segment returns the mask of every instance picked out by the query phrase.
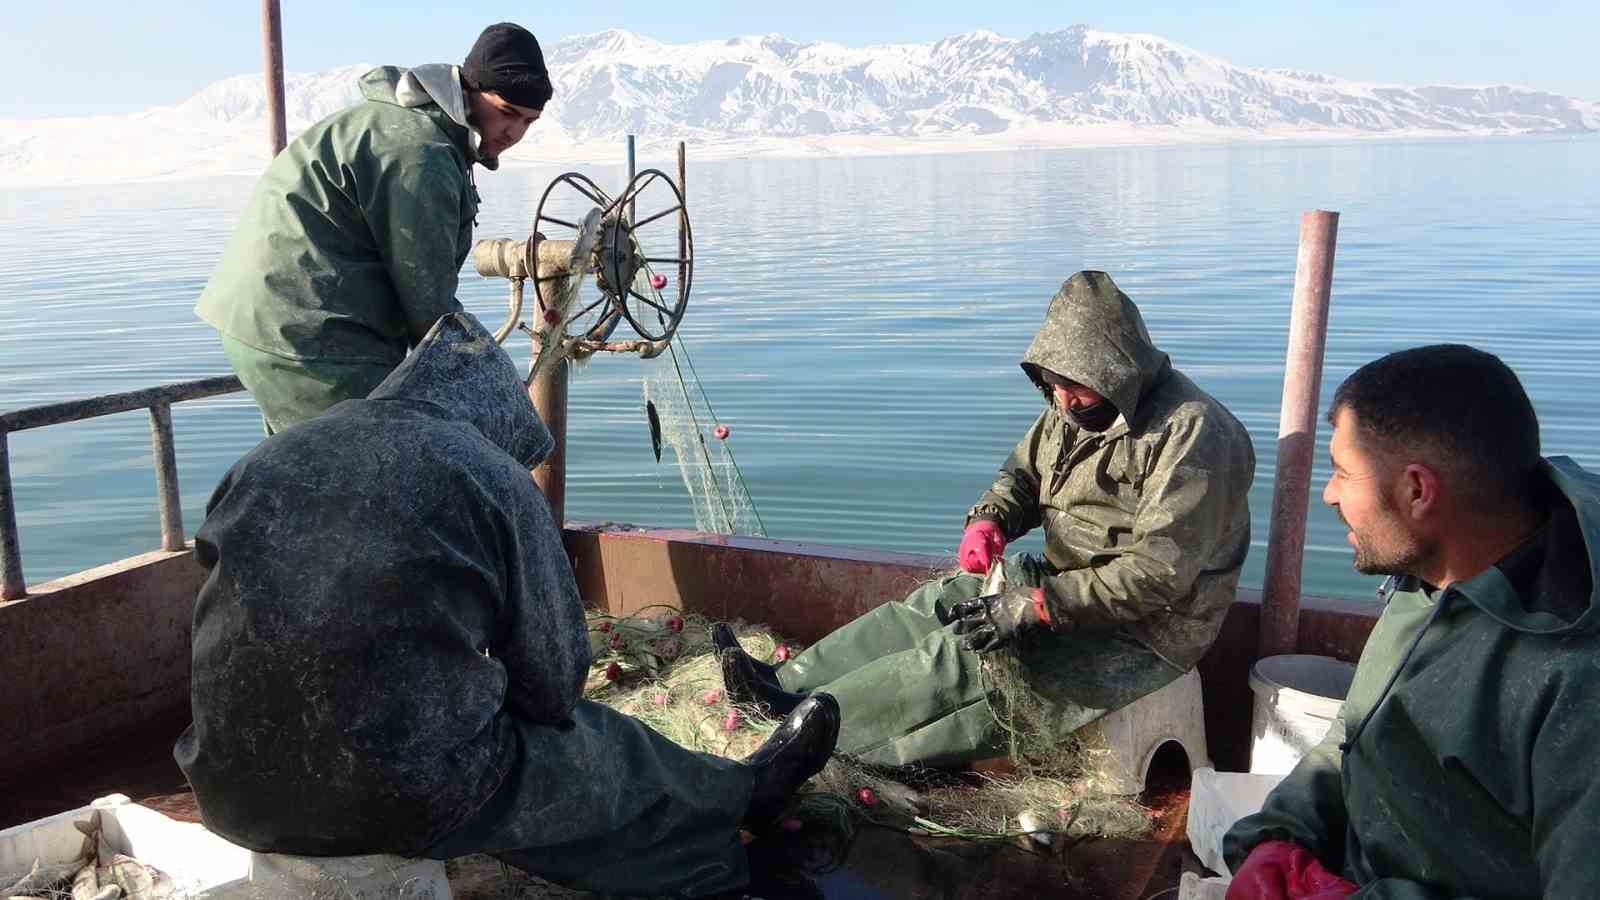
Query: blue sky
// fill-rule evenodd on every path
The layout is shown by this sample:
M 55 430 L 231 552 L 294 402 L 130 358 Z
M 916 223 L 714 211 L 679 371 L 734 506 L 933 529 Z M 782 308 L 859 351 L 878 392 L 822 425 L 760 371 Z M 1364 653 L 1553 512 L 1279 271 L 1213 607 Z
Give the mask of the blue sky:
M 671 42 L 779 31 L 794 40 L 831 40 L 851 45 L 926 41 L 981 28 L 1016 37 L 1082 23 L 1107 30 L 1151 32 L 1244 66 L 1306 70 L 1354 78 L 1405 83 L 1510 83 L 1600 101 L 1600 3 L 1559 0 L 1472 3 L 1401 0 L 1309 4 L 1243 0 L 1209 12 L 1193 2 L 1035 2 L 1031 0 L 908 3 L 814 0 L 805 3 L 715 2 L 704 0 L 526 3 L 420 0 L 283 0 L 286 66 L 292 71 L 313 71 L 356 62 L 408 64 L 459 60 L 483 24 L 506 19 L 521 22 L 549 43 L 564 35 L 621 27 Z M 0 98 L 0 119 L 131 111 L 176 102 L 218 78 L 262 70 L 258 0 L 76 0 L 11 0 L 0 37 L 0 79 L 10 87 Z

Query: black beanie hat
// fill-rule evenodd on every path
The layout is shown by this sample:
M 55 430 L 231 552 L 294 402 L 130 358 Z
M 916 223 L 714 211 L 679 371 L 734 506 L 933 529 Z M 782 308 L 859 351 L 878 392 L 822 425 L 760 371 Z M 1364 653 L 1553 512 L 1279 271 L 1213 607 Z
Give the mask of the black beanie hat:
M 553 88 L 548 76 L 540 46 L 532 33 L 514 23 L 499 23 L 485 28 L 467 55 L 461 71 L 463 81 L 469 90 L 493 92 L 512 104 L 538 110 L 542 109 L 553 95 Z

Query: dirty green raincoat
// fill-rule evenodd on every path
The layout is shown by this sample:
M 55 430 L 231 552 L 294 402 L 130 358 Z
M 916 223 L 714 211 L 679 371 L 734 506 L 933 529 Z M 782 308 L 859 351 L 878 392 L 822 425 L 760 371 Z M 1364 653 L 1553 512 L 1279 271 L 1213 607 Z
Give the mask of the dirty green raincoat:
M 197 305 L 196 314 L 222 334 L 226 352 L 272 428 L 279 430 L 316 415 L 339 400 L 362 397 L 387 375 L 440 316 L 462 309 L 455 297 L 458 273 L 470 248 L 478 198 L 470 168 L 476 156 L 459 77 L 454 67 L 435 64 L 408 71 L 386 66 L 369 71 L 360 81 L 364 101 L 311 126 L 274 159 L 261 179 Z
M 1489 570 L 1439 592 L 1410 579 L 1391 579 L 1387 604 L 1363 651 L 1353 683 L 1331 731 L 1269 796 L 1262 811 L 1237 823 L 1225 838 L 1225 855 L 1235 871 L 1253 846 L 1271 838 L 1294 841 L 1313 851 L 1327 867 L 1360 885 L 1356 898 L 1570 898 L 1595 896 L 1600 874 L 1595 838 L 1600 822 L 1600 780 L 1593 760 L 1600 732 L 1595 700 L 1600 696 L 1600 596 L 1600 479 L 1562 456 L 1545 462 L 1553 492 L 1550 519 L 1540 531 Z
M 211 497 L 195 554 L 206 573 L 193 613 L 193 721 L 174 748 L 210 830 L 255 851 L 312 855 L 391 853 L 441 859 L 487 852 L 549 880 L 608 894 L 702 896 L 736 888 L 749 874 L 738 831 L 753 789 L 754 774 L 741 763 L 688 751 L 632 718 L 581 697 L 591 657 L 580 598 L 556 523 L 528 472 L 553 446 L 510 357 L 470 313 L 445 315 L 412 354 L 366 399 L 344 401 L 312 421 L 268 438 L 231 468 Z
M 1053 298 L 1042 326 L 1021 365 L 1045 394 L 1046 406 L 968 517 L 998 521 L 1012 541 L 1042 524 L 1047 531 L 1044 560 L 1015 555 L 1004 564 L 1010 587 L 1043 587 L 1054 627 L 1024 634 L 1014 656 L 1029 693 L 1022 725 L 1053 740 L 1164 685 L 1194 665 L 1213 641 L 1230 603 L 1249 544 L 1248 490 L 1254 475 L 1254 453 L 1246 430 L 1224 407 L 1179 373 L 1153 344 L 1136 307 L 1103 272 L 1079 272 Z M 839 748 L 879 764 L 950 764 L 994 754 L 1005 746 L 978 654 L 963 649 L 948 627 L 950 606 L 980 594 L 983 579 L 962 573 L 922 587 L 901 603 L 887 603 L 824 639 L 778 671 L 779 681 L 791 692 L 824 689 L 839 700 L 843 716 Z M 1110 400 L 1120 414 L 1109 429 L 1099 434 L 1080 428 L 1056 408 L 1038 377 L 1040 367 L 1088 386 Z

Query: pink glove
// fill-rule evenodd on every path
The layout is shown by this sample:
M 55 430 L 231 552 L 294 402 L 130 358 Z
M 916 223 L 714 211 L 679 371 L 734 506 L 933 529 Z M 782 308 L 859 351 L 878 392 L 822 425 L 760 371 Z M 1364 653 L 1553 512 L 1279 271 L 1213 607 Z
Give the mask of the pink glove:
M 969 573 L 981 575 L 987 573 L 993 561 L 1001 556 L 1007 543 L 1003 530 L 997 523 L 986 519 L 977 519 L 966 528 L 958 549 L 958 560 L 962 569 Z
M 1228 900 L 1329 900 L 1354 893 L 1359 887 L 1326 869 L 1310 851 L 1292 842 L 1275 840 L 1265 842 L 1252 849 L 1229 885 L 1226 896 Z

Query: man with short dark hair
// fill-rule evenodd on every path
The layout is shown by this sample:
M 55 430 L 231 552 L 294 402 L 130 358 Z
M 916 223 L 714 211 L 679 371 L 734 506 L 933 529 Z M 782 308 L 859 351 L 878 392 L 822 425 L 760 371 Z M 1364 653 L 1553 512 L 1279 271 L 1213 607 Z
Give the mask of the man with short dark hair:
M 520 26 L 504 22 L 485 28 L 460 67 L 442 64 L 372 69 L 359 82 L 364 101 L 309 127 L 270 162 L 197 305 L 197 315 L 220 332 L 225 354 L 260 407 L 269 433 L 311 418 L 340 400 L 362 397 L 386 377 L 440 316 L 462 309 L 455 296 L 458 273 L 471 245 L 479 198 L 472 172 L 474 162 L 492 170 L 538 118 L 554 92 L 537 39 Z
M 1600 735 L 1593 704 L 1600 693 L 1600 653 L 1594 595 L 1600 546 L 1600 480 L 1565 457 L 1541 459 L 1537 419 L 1517 377 L 1497 357 L 1463 345 L 1434 345 L 1395 353 L 1363 366 L 1339 387 L 1331 407 L 1333 473 L 1323 494 L 1347 525 L 1358 571 L 1391 576 L 1382 591 L 1386 606 L 1364 650 L 1341 712 L 1327 736 L 1269 796 L 1262 811 L 1237 823 L 1224 840 L 1226 857 L 1235 873 L 1228 900 L 1345 896 L 1400 898 L 1592 896 L 1600 879 L 1600 858 L 1593 846 L 1600 829 L 1600 784 L 1592 760 Z
M 1047 746 L 1107 713 L 1166 685 L 1194 666 L 1214 639 L 1230 604 L 1249 545 L 1248 493 L 1256 461 L 1247 431 L 1225 407 L 1176 369 L 1151 338 L 1138 308 L 1105 272 L 1082 271 L 1062 283 L 1019 366 L 1046 404 L 970 512 L 958 556 L 964 572 L 927 584 L 902 601 L 885 602 L 775 669 L 742 653 L 727 627 L 714 630 L 730 695 L 786 712 L 808 694 L 824 690 L 837 698 L 843 714 L 839 748 L 869 763 L 947 765 L 1000 755 L 1010 748 L 1008 725 Z M 1045 531 L 1045 555 L 1002 557 L 1006 545 L 1038 527 Z M 991 571 L 1004 572 L 1006 589 L 985 591 Z

